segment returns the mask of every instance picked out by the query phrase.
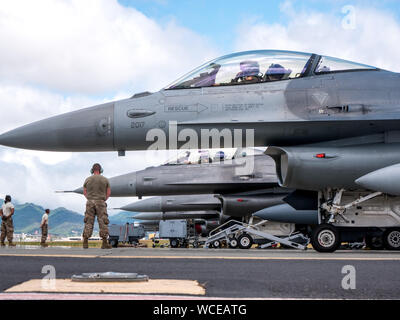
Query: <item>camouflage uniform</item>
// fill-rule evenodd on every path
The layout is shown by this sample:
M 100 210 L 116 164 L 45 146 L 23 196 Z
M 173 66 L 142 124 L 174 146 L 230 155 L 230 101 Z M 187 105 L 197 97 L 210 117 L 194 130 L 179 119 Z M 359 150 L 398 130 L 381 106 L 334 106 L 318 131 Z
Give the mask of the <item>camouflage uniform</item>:
M 84 188 L 86 188 L 87 196 L 86 210 L 84 220 L 85 224 L 83 234 L 83 238 L 90 238 L 92 235 L 96 215 L 99 224 L 100 234 L 100 238 L 107 239 L 109 234 L 108 227 L 109 221 L 107 211 L 107 205 L 105 201 L 106 199 L 107 190 L 110 186 L 108 179 L 101 175 L 93 175 L 86 179 L 84 184 Z
M 47 239 L 48 233 L 48 224 L 44 224 L 41 228 L 42 233 L 41 240 L 41 244 L 44 245 Z
M 1 239 L 1 244 L 4 244 L 5 238 L 7 237 L 8 242 L 12 244 L 14 228 L 13 225 L 13 221 L 12 217 L 7 217 L 9 218 L 4 218 L 2 219 L 1 232 L 1 236 L 0 241 Z
M 93 230 L 95 221 L 95 217 L 97 214 L 97 218 L 99 225 L 100 230 L 99 234 L 102 239 L 107 238 L 109 234 L 108 227 L 109 221 L 107 211 L 107 206 L 105 201 L 101 200 L 89 200 L 88 198 L 86 205 L 86 209 L 84 221 L 85 223 L 83 234 L 83 238 L 91 238 Z
M 14 208 L 13 204 L 9 201 L 10 202 L 4 202 L 1 208 L 3 214 L 2 218 L 1 233 L 0 239 L 1 243 L 1 245 L 4 245 L 5 237 L 9 241 L 9 245 L 14 245 L 12 244 L 14 228 L 13 225 L 12 213 L 11 213 Z

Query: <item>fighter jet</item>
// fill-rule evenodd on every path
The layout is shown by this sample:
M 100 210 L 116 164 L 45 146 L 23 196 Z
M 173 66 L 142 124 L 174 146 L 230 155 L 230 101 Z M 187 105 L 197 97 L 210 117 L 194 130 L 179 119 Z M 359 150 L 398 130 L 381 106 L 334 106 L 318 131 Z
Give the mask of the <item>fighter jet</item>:
M 233 139 L 235 145 L 246 143 L 248 139 L 256 146 L 272 146 L 265 151 L 275 159 L 279 183 L 282 187 L 315 191 L 317 195 L 319 226 L 313 230 L 312 244 L 317 251 L 332 252 L 354 231 L 366 235 L 372 230 L 385 230 L 383 239 L 386 249 L 400 250 L 400 212 L 399 208 L 400 148 L 400 74 L 363 64 L 311 53 L 267 50 L 230 54 L 206 63 L 158 92 L 137 94 L 128 99 L 112 102 L 39 121 L 0 135 L 0 144 L 26 149 L 64 151 L 118 151 L 121 156 L 125 150 L 177 148 L 183 145 L 199 146 L 213 138 L 219 140 L 224 137 L 225 148 Z
M 148 132 L 156 128 L 155 134 L 163 131 L 168 143 L 156 147 L 174 149 L 186 143 L 185 128 L 197 132 L 197 146 L 201 146 L 201 129 L 234 130 L 254 129 L 254 146 L 282 146 L 306 144 L 386 132 L 397 130 L 399 121 L 397 113 L 400 98 L 398 89 L 400 82 L 399 74 L 358 63 L 310 53 L 273 50 L 259 50 L 230 54 L 206 63 L 156 93 L 147 92 L 136 94 L 128 99 L 115 101 L 48 118 L 10 131 L 0 136 L 0 144 L 25 149 L 56 151 L 104 151 L 147 150 L 154 142 L 154 136 Z
M 141 196 L 162 196 L 132 203 L 120 209 L 137 212 L 162 212 L 208 210 L 219 210 L 221 214 L 221 221 L 226 221 L 229 217 L 240 218 L 248 216 L 261 209 L 283 203 L 283 198 L 294 190 L 279 188 L 275 172 L 275 163 L 270 157 L 257 150 L 253 150 L 254 155 L 250 155 L 248 149 L 245 158 L 242 149 L 238 149 L 233 155 L 234 160 L 227 158 L 217 163 L 199 163 L 198 157 L 194 159 L 193 163 L 170 161 L 163 165 L 155 167 L 150 167 L 143 170 L 115 177 L 109 178 L 111 189 L 111 197 Z M 247 175 L 240 174 L 237 169 L 242 167 L 244 158 L 248 161 L 253 163 L 253 171 Z M 71 192 L 82 194 L 84 189 L 79 188 Z M 198 156 L 202 154 L 196 150 L 191 152 Z
M 239 150 L 233 154 L 233 158 L 223 160 L 219 162 L 202 162 L 200 159 L 190 163 L 171 161 L 159 166 L 146 168 L 146 169 L 114 177 L 109 178 L 111 189 L 111 197 L 147 196 L 205 194 L 237 194 L 253 191 L 279 194 L 289 192 L 279 187 L 275 171 L 275 164 L 272 158 L 263 154 L 264 153 L 255 149 L 253 155 L 249 154 L 249 149 L 245 156 L 241 154 L 243 152 Z M 245 162 L 252 163 L 252 170 L 249 172 L 241 172 Z M 83 188 L 81 187 L 69 192 L 83 194 Z M 201 153 L 196 150 L 190 152 L 199 156 Z

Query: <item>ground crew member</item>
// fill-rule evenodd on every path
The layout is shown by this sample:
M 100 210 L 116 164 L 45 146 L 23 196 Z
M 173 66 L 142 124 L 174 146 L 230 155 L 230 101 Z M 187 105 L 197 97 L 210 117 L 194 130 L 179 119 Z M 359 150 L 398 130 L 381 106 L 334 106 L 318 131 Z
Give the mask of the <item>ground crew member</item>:
M 13 234 L 14 230 L 12 216 L 14 213 L 14 206 L 11 202 L 11 197 L 10 195 L 6 195 L 4 202 L 1 209 L 0 210 L 0 215 L 2 219 L 1 232 L 0 240 L 1 242 L 1 246 L 5 247 L 5 238 L 7 237 L 8 242 L 9 246 L 14 246 L 16 245 L 12 242 L 13 238 Z
M 107 206 L 106 202 L 111 193 L 110 185 L 108 179 L 101 175 L 103 170 L 100 164 L 96 163 L 92 166 L 91 173 L 93 174 L 85 180 L 83 187 L 84 194 L 87 199 L 85 216 L 84 220 L 85 224 L 83 234 L 83 248 L 88 249 L 88 240 L 92 235 L 96 215 L 98 221 L 100 232 L 100 236 L 102 239 L 102 249 L 109 249 L 113 248 L 108 243 L 108 238 L 109 234 L 108 227 L 109 221 L 107 211 Z
M 42 247 L 46 247 L 49 246 L 45 243 L 48 235 L 48 218 L 50 211 L 49 209 L 46 209 L 44 215 L 43 213 L 41 224 L 40 226 L 42 234 L 41 239 L 41 245 Z

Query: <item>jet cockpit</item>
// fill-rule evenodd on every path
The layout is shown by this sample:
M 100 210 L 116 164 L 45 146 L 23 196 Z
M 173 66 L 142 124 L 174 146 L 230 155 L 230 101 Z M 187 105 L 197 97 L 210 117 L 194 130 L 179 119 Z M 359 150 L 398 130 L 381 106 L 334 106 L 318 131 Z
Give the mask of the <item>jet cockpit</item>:
M 355 70 L 376 70 L 377 68 L 371 66 L 331 57 L 308 53 L 278 50 L 257 50 L 231 54 L 218 58 L 206 63 L 192 71 L 165 88 L 165 90 L 199 88 L 205 87 L 260 83 L 293 79 L 314 75 Z

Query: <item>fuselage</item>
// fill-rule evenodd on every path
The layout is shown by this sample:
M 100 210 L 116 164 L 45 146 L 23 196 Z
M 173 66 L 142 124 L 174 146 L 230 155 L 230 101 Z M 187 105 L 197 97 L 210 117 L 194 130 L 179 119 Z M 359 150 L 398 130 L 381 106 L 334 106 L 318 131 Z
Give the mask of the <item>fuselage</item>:
M 152 93 L 137 94 L 130 98 L 72 112 L 43 120 L 15 129 L 0 136 L 0 144 L 27 149 L 57 151 L 113 151 L 159 149 L 175 149 L 185 146 L 193 149 L 210 148 L 212 143 L 217 143 L 219 147 L 256 146 L 279 146 L 300 145 L 398 130 L 400 123 L 400 74 L 341 60 L 330 59 L 345 70 L 321 71 L 321 63 L 329 64 L 329 58 L 316 55 L 285 52 L 273 52 L 278 58 L 284 54 L 288 55 L 283 62 L 292 63 L 293 57 L 302 57 L 305 61 L 291 67 L 299 69 L 278 81 L 238 82 L 232 81 L 217 83 L 214 72 L 207 75 L 214 76 L 213 82 L 188 85 L 207 72 L 189 81 Z M 263 51 L 243 54 L 243 59 L 248 57 L 274 58 Z M 267 77 L 270 67 L 262 77 Z M 220 58 L 221 63 L 229 58 Z

